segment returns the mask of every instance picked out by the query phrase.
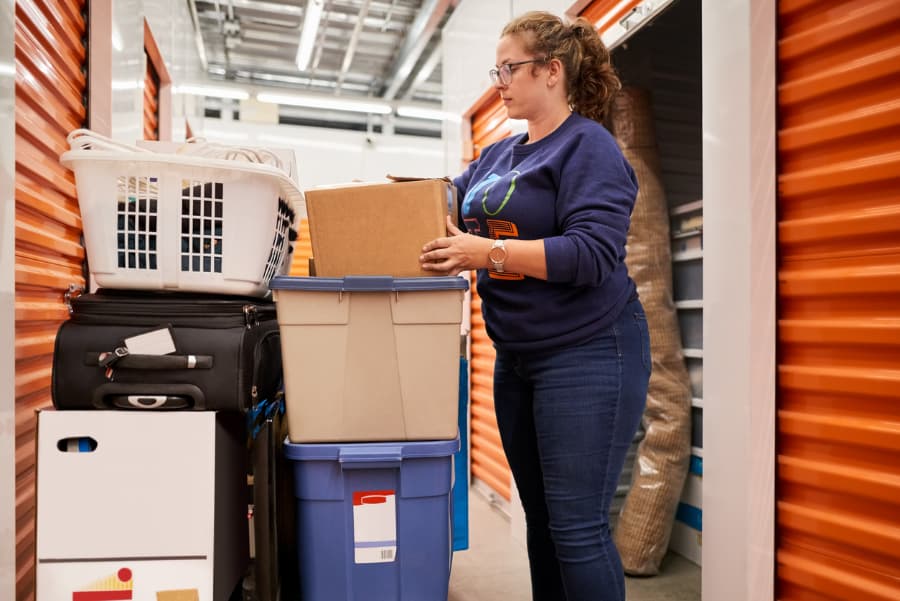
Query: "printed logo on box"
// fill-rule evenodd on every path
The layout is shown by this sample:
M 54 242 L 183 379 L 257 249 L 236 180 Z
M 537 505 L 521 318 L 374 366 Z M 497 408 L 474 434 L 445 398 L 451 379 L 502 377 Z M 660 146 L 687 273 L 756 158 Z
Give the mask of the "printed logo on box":
M 73 591 L 72 596 L 72 601 L 121 601 L 133 599 L 133 587 L 132 572 L 128 567 L 123 567 L 114 574 L 100 579 L 90 584 L 81 591 Z
M 382 563 L 395 561 L 397 551 L 396 518 L 396 502 L 394 490 L 377 490 L 375 491 L 354 491 L 353 497 L 354 557 L 356 563 Z

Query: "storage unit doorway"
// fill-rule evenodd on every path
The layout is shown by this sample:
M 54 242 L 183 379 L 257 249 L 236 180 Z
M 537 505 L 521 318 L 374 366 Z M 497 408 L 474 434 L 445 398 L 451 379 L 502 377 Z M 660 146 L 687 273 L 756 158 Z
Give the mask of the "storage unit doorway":
M 701 562 L 702 485 L 701 481 L 703 456 L 702 427 L 703 388 L 702 381 L 703 338 L 702 213 L 702 109 L 700 1 L 680 0 L 673 2 L 631 2 L 627 7 L 600 0 L 581 8 L 581 14 L 593 22 L 612 51 L 613 61 L 624 84 L 651 91 L 654 123 L 661 162 L 661 175 L 670 213 L 674 308 L 677 312 L 685 364 L 690 376 L 690 420 L 693 426 L 690 471 L 674 525 L 670 547 L 697 564 Z M 478 294 L 473 290 L 472 314 L 471 379 L 472 474 L 474 485 L 503 505 L 516 502 L 511 491 L 511 475 L 502 452 L 493 411 L 492 386 L 493 348 L 485 332 Z M 496 91 L 490 88 L 476 103 L 470 113 L 472 151 L 470 159 L 477 158 L 484 147 L 513 133 L 519 125 L 510 121 Z M 614 523 L 630 485 L 638 446 L 644 433 L 640 428 L 629 454 L 610 514 Z

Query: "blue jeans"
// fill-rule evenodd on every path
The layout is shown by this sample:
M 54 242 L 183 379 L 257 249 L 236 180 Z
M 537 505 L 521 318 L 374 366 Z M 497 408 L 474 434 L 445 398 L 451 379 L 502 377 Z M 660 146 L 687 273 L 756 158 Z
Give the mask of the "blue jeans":
M 625 599 L 624 577 L 620 557 L 611 537 L 608 514 L 625 458 L 643 413 L 651 365 L 648 327 L 642 304 L 637 300 L 628 303 L 619 318 L 587 344 L 540 353 L 517 353 L 498 350 L 494 370 L 494 402 L 501 438 L 525 512 L 533 601 L 621 601 Z

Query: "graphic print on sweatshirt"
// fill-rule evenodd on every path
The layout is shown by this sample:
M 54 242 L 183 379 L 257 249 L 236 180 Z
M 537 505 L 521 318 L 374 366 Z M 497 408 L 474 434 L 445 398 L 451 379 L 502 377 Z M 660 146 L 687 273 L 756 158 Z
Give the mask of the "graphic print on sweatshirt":
M 494 217 L 498 215 L 507 204 L 515 191 L 517 179 L 521 172 L 517 170 L 512 170 L 504 178 L 492 172 L 475 186 L 469 190 L 464 201 L 463 210 L 465 214 L 471 214 L 471 204 L 476 197 L 480 198 L 481 208 L 486 216 Z M 509 176 L 508 187 L 503 192 L 503 182 Z M 499 190 L 494 192 L 495 187 Z
M 517 170 L 512 170 L 503 176 L 492 172 L 467 191 L 462 208 L 464 216 L 473 216 L 473 202 L 475 206 L 474 214 L 484 216 L 484 222 L 487 226 L 486 238 L 495 239 L 518 238 L 518 228 L 514 222 L 496 218 L 510 202 L 516 190 L 517 180 L 521 172 Z M 485 235 L 482 229 L 482 221 L 478 217 L 463 217 L 468 232 L 478 235 Z M 523 274 L 505 272 L 501 274 L 489 269 L 488 276 L 494 279 L 513 280 L 525 279 Z

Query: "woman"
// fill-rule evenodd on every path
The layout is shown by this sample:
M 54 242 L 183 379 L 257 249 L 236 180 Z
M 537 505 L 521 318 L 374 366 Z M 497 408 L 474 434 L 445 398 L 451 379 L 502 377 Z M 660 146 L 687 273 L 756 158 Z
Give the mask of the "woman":
M 609 101 L 620 86 L 598 33 L 582 18 L 569 25 L 550 13 L 530 12 L 510 22 L 502 32 L 491 77 L 512 119 L 527 119 L 527 132 L 490 145 L 455 182 L 462 201 L 459 224 L 467 233 L 448 220 L 448 236 L 427 243 L 420 258 L 423 267 L 436 275 L 475 269 L 487 330 L 495 346 L 494 401 L 501 438 L 526 514 L 528 551 L 534 601 L 589 601 L 626 599 L 622 566 L 609 532 L 608 513 L 627 451 L 643 411 L 650 370 L 650 349 L 646 318 L 624 261 L 626 238 L 637 190 L 635 174 L 600 121 L 605 117 Z

